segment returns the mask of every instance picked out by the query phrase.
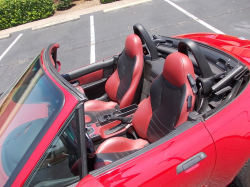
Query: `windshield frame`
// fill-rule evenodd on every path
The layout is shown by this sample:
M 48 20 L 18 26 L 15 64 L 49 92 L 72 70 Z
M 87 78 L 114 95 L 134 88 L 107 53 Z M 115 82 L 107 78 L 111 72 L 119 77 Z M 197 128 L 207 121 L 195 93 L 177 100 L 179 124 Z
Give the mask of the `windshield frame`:
M 11 186 L 23 168 L 26 164 L 32 154 L 47 132 L 59 115 L 63 108 L 65 104 L 65 96 L 61 89 L 53 82 L 44 69 L 44 67 L 42 63 L 42 55 L 44 50 L 29 64 L 29 65 L 21 75 L 22 76 L 27 70 L 33 62 L 35 60 L 39 60 L 40 66 L 40 67 L 42 70 L 44 75 L 51 84 L 58 92 L 61 95 L 62 99 L 62 103 L 55 115 L 48 119 L 48 120 L 44 126 L 33 141 L 28 149 L 23 156 L 14 170 L 10 176 L 5 184 L 5 186 Z M 18 78 L 14 85 L 12 85 L 11 90 L 19 81 L 19 79 Z
M 44 65 L 43 67 L 52 75 L 55 80 L 69 92 L 74 96 L 80 101 L 88 101 L 88 99 L 85 94 L 84 94 L 76 89 L 75 88 L 75 87 L 59 74 L 58 70 L 56 69 L 57 65 L 58 64 L 54 62 L 57 62 L 57 49 L 59 48 L 59 44 L 54 43 L 54 44 L 49 45 L 44 51 L 45 51 L 42 56 L 43 56 L 44 61 Z

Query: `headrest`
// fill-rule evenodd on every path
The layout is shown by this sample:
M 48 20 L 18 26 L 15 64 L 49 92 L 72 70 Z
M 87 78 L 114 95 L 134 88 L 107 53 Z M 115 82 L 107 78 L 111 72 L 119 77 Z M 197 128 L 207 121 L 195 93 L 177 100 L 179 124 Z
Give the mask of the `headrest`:
M 163 77 L 170 83 L 175 86 L 180 87 L 188 80 L 187 77 L 188 74 L 192 75 L 192 76 L 195 80 L 195 77 L 193 65 L 189 57 L 179 52 L 175 52 L 169 55 L 168 55 L 165 61 L 163 69 Z
M 127 36 L 125 44 L 125 51 L 128 56 L 132 58 L 134 58 L 134 56 L 139 54 L 141 53 L 142 55 L 142 44 L 140 39 L 139 36 L 138 36 L 134 34 L 129 34 L 131 35 Z

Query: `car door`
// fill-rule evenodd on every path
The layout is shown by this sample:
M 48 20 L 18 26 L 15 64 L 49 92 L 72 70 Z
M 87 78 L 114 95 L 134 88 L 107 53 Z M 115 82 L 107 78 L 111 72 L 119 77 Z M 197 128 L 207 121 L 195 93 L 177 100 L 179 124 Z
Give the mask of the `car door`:
M 122 159 L 112 163 L 89 174 L 97 179 L 93 181 L 93 186 L 96 180 L 104 186 L 181 186 L 204 186 L 212 173 L 215 163 L 216 153 L 213 141 L 209 133 L 202 122 L 187 122 L 178 127 L 167 136 L 152 144 Z M 78 186 L 86 186 L 85 183 L 91 186 L 90 177 L 82 179 Z
M 250 157 L 250 122 L 249 118 L 250 108 L 249 110 L 250 102 L 249 94 L 250 92 L 250 87 L 248 86 L 240 96 L 227 106 L 223 110 L 211 117 L 205 121 L 205 125 L 211 134 L 214 140 L 217 153 L 217 158 L 215 168 L 212 176 L 209 181 L 208 186 L 225 186 L 229 184 L 234 178 L 240 170 Z

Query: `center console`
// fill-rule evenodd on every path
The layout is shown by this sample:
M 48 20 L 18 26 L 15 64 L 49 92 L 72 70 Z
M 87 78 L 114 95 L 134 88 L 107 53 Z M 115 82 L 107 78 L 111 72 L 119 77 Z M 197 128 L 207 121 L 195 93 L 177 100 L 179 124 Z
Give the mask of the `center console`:
M 104 115 L 100 117 L 98 117 L 98 121 L 94 123 L 90 126 L 86 128 L 87 132 L 92 140 L 93 141 L 97 141 L 101 139 L 106 139 L 119 134 L 125 133 L 128 128 L 130 125 L 129 124 L 132 119 L 131 115 L 134 114 L 138 107 L 137 104 L 134 104 L 129 106 Z
M 100 125 L 102 126 L 110 123 L 111 122 L 116 120 L 116 118 L 129 116 L 129 115 L 133 114 L 137 109 L 139 107 L 135 104 L 134 104 L 132 105 L 131 105 L 122 109 L 114 111 L 114 112 L 107 114 L 98 118 L 98 123 L 95 125 Z

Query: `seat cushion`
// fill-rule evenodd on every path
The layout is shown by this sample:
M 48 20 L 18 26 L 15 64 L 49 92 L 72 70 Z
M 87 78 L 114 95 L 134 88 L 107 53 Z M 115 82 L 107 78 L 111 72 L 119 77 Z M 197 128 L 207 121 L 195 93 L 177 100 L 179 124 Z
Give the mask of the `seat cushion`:
M 148 141 L 141 139 L 132 140 L 127 138 L 121 137 L 113 137 L 103 142 L 98 148 L 96 152 L 95 159 L 95 163 L 94 168 L 97 169 L 110 163 L 127 156 L 131 154 L 148 145 Z
M 105 153 L 120 152 L 124 152 L 142 148 L 149 143 L 148 142 L 148 141 L 142 139 L 138 139 L 134 140 L 122 137 L 113 137 L 103 142 L 98 148 L 96 152 L 97 153 Z
M 99 153 L 95 155 L 95 160 L 94 169 L 97 169 L 101 167 L 109 164 L 117 160 L 127 156 L 139 150 L 137 149 L 135 150 L 123 152 L 109 153 Z

